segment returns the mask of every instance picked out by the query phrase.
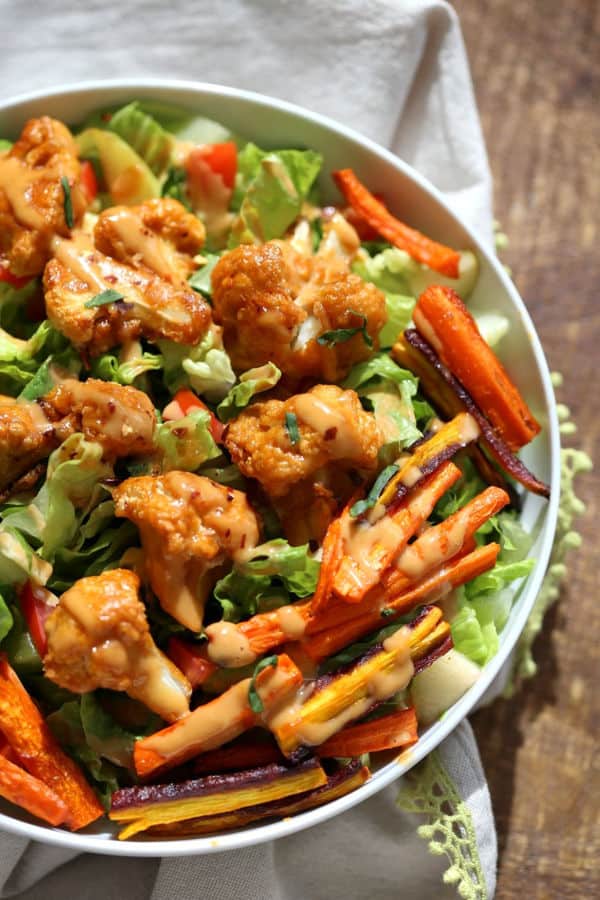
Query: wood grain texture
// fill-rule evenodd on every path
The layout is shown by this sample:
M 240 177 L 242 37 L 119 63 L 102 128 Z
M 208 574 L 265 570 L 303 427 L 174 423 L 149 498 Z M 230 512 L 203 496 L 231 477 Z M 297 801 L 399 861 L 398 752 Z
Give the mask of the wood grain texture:
M 568 404 L 580 429 L 576 441 L 594 458 L 600 445 L 600 101 L 600 4 L 594 0 L 457 0 L 454 4 L 461 18 L 494 179 L 496 214 L 511 242 L 503 255 L 531 312 L 552 368 L 564 372 L 565 382 L 558 399 Z M 500 854 L 497 899 L 566 900 L 600 897 L 600 694 L 598 690 L 600 625 L 600 576 L 598 572 L 598 533 L 600 470 L 579 479 L 578 488 L 589 509 L 577 525 L 584 537 L 583 550 L 571 556 L 569 576 L 558 605 L 549 614 L 534 649 L 539 671 L 512 701 L 500 701 L 473 718 L 496 813 Z

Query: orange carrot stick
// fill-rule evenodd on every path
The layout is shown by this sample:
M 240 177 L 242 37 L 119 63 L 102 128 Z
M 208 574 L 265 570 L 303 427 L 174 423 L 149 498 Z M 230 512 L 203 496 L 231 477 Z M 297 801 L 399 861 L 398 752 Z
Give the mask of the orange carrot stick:
M 350 506 L 347 505 L 340 516 L 333 520 L 329 526 L 323 541 L 321 566 L 317 586 L 311 602 L 311 611 L 314 616 L 329 604 L 335 576 L 343 555 L 343 532 L 350 520 Z
M 417 741 L 417 720 L 414 708 L 409 707 L 368 722 L 347 727 L 331 737 L 323 744 L 316 748 L 317 755 L 322 758 L 350 758 L 359 756 L 365 753 L 374 752 L 410 746 Z
M 372 631 L 386 624 L 390 624 L 410 610 L 431 600 L 442 596 L 493 567 L 500 549 L 497 543 L 489 543 L 458 559 L 452 560 L 440 568 L 421 583 L 397 594 L 384 585 L 373 592 L 368 611 L 362 606 L 362 614 L 338 622 L 328 629 L 320 631 L 305 638 L 302 644 L 303 650 L 314 662 L 319 662 Z M 389 611 L 384 619 L 381 614 L 383 608 Z
M 432 240 L 421 233 L 409 227 L 394 217 L 387 209 L 359 180 L 351 169 L 343 169 L 332 173 L 335 182 L 349 204 L 372 228 L 394 245 L 405 251 L 417 261 L 451 278 L 458 278 L 459 272 L 460 254 L 456 251 Z
M 40 712 L 3 655 L 0 654 L 0 728 L 26 770 L 57 794 L 67 807 L 68 813 L 66 824 L 73 830 L 79 830 L 103 815 L 103 809 L 95 794 L 79 768 L 61 749 Z
M 137 741 L 134 747 L 134 762 L 137 774 L 143 777 L 154 775 L 187 761 L 200 753 L 217 748 L 229 742 L 254 726 L 262 723 L 261 714 L 254 711 L 249 700 L 251 679 L 247 678 L 234 685 L 215 699 L 199 707 L 173 724 L 150 736 Z M 286 696 L 299 687 L 303 680 L 302 673 L 287 655 L 283 654 L 277 657 L 277 664 L 264 669 L 255 678 L 255 688 L 266 713 L 273 708 Z
M 57 794 L 38 779 L 29 774 L 19 766 L 10 761 L 0 753 L 0 796 L 14 804 L 21 807 L 31 814 L 55 826 L 62 824 L 68 819 L 69 812 L 64 802 L 59 798 Z
M 370 589 L 377 584 L 386 568 L 428 518 L 438 500 L 461 476 L 461 470 L 451 462 L 442 464 L 430 477 L 416 487 L 397 510 L 372 524 L 367 520 L 352 519 L 346 528 L 345 545 L 346 552 L 333 579 L 333 590 L 341 600 L 352 603 L 359 603 Z
M 433 348 L 443 363 L 457 378 L 511 449 L 515 451 L 532 440 L 539 432 L 541 427 L 534 417 L 520 393 L 495 354 L 481 335 L 475 321 L 458 295 L 451 289 L 435 285 L 430 287 L 419 297 L 413 315 L 416 327 L 422 336 Z

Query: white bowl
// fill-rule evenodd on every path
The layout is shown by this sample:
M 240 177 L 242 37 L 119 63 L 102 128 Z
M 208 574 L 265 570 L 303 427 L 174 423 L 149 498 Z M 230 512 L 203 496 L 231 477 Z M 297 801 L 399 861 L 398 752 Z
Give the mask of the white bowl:
M 475 250 L 480 263 L 480 277 L 469 304 L 472 309 L 497 311 L 508 317 L 512 328 L 500 346 L 502 359 L 544 428 L 522 456 L 531 469 L 552 487 L 549 503 L 533 495 L 526 496 L 521 517 L 525 527 L 540 529 L 531 554 L 538 562 L 519 594 L 501 636 L 498 654 L 484 667 L 480 679 L 441 719 L 422 733 L 417 744 L 408 753 L 378 769 L 366 784 L 340 799 L 289 819 L 212 837 L 118 842 L 107 820 L 76 835 L 34 823 L 31 818 L 0 802 L 0 828 L 35 840 L 77 850 L 123 856 L 185 856 L 235 849 L 276 839 L 330 819 L 371 796 L 402 775 L 433 750 L 475 706 L 507 660 L 520 635 L 534 603 L 547 566 L 555 531 L 560 485 L 559 431 L 553 391 L 545 355 L 525 305 L 499 262 L 449 208 L 438 191 L 421 175 L 389 152 L 350 129 L 294 105 L 249 92 L 202 83 L 156 80 L 89 82 L 23 96 L 0 104 L 0 136 L 16 136 L 27 118 L 47 114 L 75 124 L 97 108 L 141 98 L 151 98 L 183 106 L 221 122 L 260 145 L 270 147 L 311 147 L 324 154 L 322 185 L 327 195 L 336 196 L 328 172 L 351 166 L 372 191 L 383 191 L 394 212 L 429 236 L 455 247 Z

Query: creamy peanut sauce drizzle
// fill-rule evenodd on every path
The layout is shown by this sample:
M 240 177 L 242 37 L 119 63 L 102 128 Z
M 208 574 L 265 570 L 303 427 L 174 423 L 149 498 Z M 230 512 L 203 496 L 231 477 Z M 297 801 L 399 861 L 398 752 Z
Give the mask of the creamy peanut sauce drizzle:
M 360 444 L 351 406 L 343 401 L 343 398 L 337 399 L 335 405 L 327 403 L 315 394 L 307 393 L 294 397 L 294 405 L 297 417 L 303 422 L 323 437 L 329 447 L 337 458 L 350 458 L 360 452 Z
M 65 239 L 55 236 L 51 243 L 51 249 L 56 259 L 90 288 L 102 293 L 110 287 L 109 283 L 105 280 L 97 262 L 97 253 L 89 235 L 80 232 L 73 234 L 72 239 Z
M 237 627 L 234 623 L 221 621 L 208 626 L 205 631 L 209 641 L 207 652 L 210 660 L 220 666 L 226 668 L 238 668 L 249 664 L 255 661 L 257 657 L 251 648 L 248 639 Z
M 442 561 L 450 559 L 460 550 L 464 542 L 468 526 L 468 520 L 465 516 L 463 519 L 458 518 L 450 529 L 446 529 L 442 538 L 436 529 L 431 529 L 424 531 L 417 541 L 405 548 L 395 561 L 394 567 L 414 581 L 419 581 L 421 577 Z M 440 549 L 443 555 L 440 561 Z
M 145 226 L 137 213 L 129 208 L 125 207 L 104 214 L 114 228 L 127 251 L 136 256 L 149 268 L 163 277 L 170 279 L 177 268 L 177 262 L 172 246 L 164 239 L 159 237 L 150 229 Z
M 32 196 L 33 186 L 38 182 L 49 182 L 55 174 L 56 179 L 60 179 L 60 172 L 54 170 L 47 167 L 37 171 L 31 168 L 24 162 L 16 157 L 0 156 L 0 187 L 4 192 L 12 208 L 15 217 L 21 225 L 31 229 L 43 229 L 46 225 L 44 217 L 35 207 L 32 202 Z

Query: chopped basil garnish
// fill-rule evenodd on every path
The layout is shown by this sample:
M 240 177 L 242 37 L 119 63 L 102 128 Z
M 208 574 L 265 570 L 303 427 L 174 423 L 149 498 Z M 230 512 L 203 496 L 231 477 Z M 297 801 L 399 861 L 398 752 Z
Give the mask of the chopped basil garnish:
M 317 338 L 317 344 L 324 346 L 331 347 L 338 343 L 342 343 L 348 341 L 355 335 L 360 333 L 365 343 L 369 348 L 373 348 L 373 341 L 367 330 L 367 317 L 353 310 L 348 311 L 358 317 L 361 321 L 361 325 L 356 327 L 341 328 L 325 332 Z
M 88 300 L 83 304 L 87 308 L 91 308 L 106 305 L 124 299 L 124 295 L 113 289 L 107 289 Z
M 355 503 L 351 508 L 350 512 L 351 516 L 356 517 L 373 507 L 386 486 L 393 476 L 398 472 L 400 467 L 396 464 L 392 464 L 383 469 L 372 486 L 366 498 Z
M 68 228 L 71 229 L 74 227 L 74 221 L 72 201 L 70 184 L 66 176 L 61 176 L 61 184 L 64 196 L 63 204 L 65 220 Z
M 248 692 L 248 699 L 251 709 L 256 713 L 260 713 L 264 710 L 264 705 L 256 689 L 255 684 L 256 679 L 260 672 L 269 667 L 277 668 L 278 662 L 278 655 L 272 655 L 263 659 L 256 665 L 251 681 Z
M 295 414 L 291 412 L 286 412 L 285 417 L 285 426 L 291 443 L 294 445 L 298 444 L 300 440 L 300 435 L 298 427 L 297 418 Z
M 385 607 L 381 609 L 380 613 L 381 617 L 386 618 L 393 616 L 395 611 L 391 608 L 389 607 Z

